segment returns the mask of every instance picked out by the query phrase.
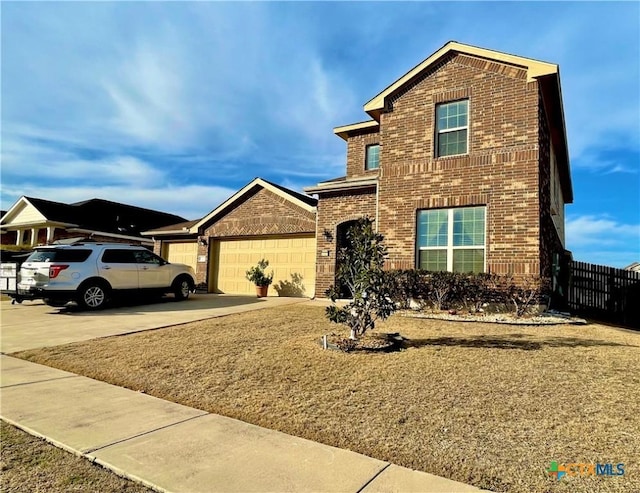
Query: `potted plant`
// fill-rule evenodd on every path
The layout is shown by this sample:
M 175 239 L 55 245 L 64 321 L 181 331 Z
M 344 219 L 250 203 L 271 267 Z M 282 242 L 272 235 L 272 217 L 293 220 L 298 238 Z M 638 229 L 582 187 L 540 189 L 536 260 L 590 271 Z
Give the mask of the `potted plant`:
M 267 275 L 265 271 L 269 264 L 268 260 L 263 259 L 258 262 L 256 266 L 250 268 L 246 273 L 246 279 L 254 283 L 256 287 L 257 297 L 266 297 L 268 292 L 268 288 L 273 279 L 273 271 Z

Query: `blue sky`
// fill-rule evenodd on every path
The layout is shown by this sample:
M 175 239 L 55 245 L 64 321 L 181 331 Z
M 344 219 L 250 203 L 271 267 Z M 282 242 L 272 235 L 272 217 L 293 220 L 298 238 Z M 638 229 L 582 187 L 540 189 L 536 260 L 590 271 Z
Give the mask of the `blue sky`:
M 66 202 L 99 197 L 180 214 L 190 219 L 200 217 L 257 175 L 297 190 L 345 173 L 345 143 L 331 132 L 333 127 L 364 120 L 363 103 L 450 40 L 560 64 L 575 200 L 567 209 L 567 246 L 578 260 L 621 266 L 640 260 L 640 6 L 637 2 L 447 3 L 219 3 L 137 2 L 1 3 L 2 209 L 8 209 L 22 194 Z

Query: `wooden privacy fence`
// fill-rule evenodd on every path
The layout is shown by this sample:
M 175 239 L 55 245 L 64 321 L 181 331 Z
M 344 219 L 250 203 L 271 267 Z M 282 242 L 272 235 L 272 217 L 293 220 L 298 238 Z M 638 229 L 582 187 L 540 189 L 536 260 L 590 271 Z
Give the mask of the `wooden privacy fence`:
M 611 267 L 575 261 L 571 261 L 570 266 L 571 273 L 569 283 L 567 301 L 571 311 L 583 316 L 636 328 L 640 328 L 640 273 Z

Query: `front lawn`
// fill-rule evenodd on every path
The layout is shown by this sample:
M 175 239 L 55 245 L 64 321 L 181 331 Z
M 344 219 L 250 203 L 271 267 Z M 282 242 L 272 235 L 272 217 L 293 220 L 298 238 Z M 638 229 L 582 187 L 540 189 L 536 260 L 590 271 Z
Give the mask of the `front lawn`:
M 640 491 L 640 335 L 600 325 L 531 327 L 416 319 L 395 315 L 376 331 L 397 332 L 410 339 L 409 349 L 393 353 L 345 353 L 323 350 L 315 341 L 323 334 L 341 329 L 325 320 L 322 306 L 303 304 L 256 311 L 158 330 L 18 353 L 23 358 L 151 394 L 158 397 L 357 452 L 405 466 L 497 491 L 535 492 L 550 491 Z M 625 463 L 625 477 L 566 477 L 557 482 L 545 473 L 552 460 L 561 463 Z

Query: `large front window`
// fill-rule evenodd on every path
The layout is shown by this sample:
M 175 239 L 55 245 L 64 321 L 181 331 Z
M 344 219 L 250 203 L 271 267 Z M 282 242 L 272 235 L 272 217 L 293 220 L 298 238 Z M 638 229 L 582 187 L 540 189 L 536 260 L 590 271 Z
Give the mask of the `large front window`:
M 485 271 L 485 206 L 459 208 L 423 210 L 417 212 L 417 246 L 418 254 L 417 263 L 418 268 L 431 271 L 480 272 Z
M 468 100 L 462 100 L 448 103 L 440 104 L 436 107 L 436 157 L 467 154 L 468 130 Z

